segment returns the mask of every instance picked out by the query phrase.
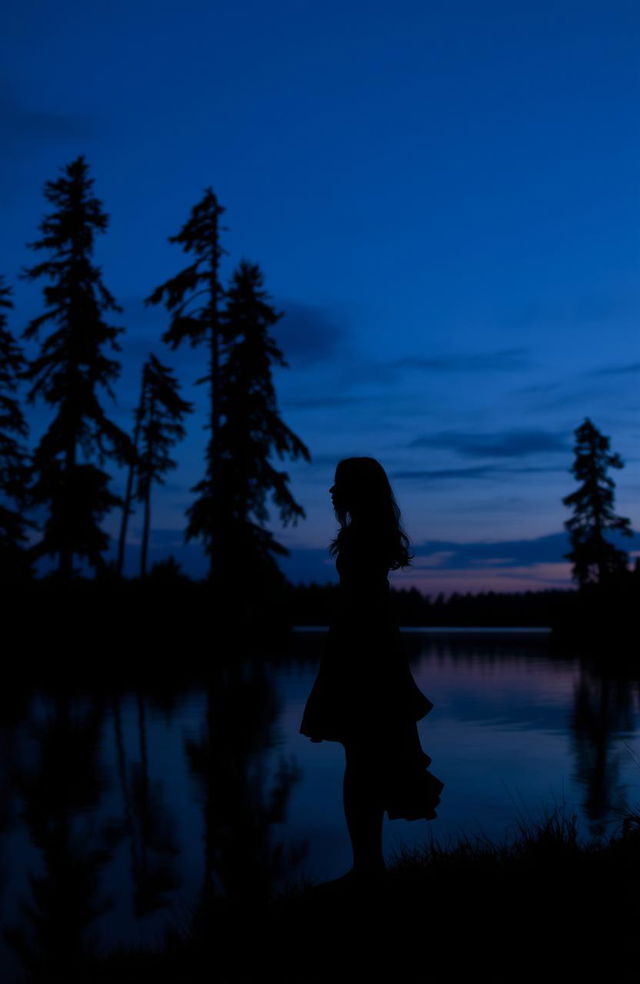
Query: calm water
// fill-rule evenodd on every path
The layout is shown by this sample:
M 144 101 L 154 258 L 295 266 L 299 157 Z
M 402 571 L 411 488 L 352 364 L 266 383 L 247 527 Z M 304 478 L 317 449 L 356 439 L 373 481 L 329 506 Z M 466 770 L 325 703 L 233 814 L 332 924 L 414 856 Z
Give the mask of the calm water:
M 209 877 L 219 893 L 240 893 L 305 875 L 320 880 L 336 877 L 351 867 L 351 853 L 342 808 L 343 747 L 335 742 L 312 743 L 298 731 L 305 700 L 314 680 L 324 635 L 321 630 L 295 631 L 282 664 L 272 668 L 259 664 L 221 673 L 211 688 L 144 687 L 99 695 L 39 692 L 5 696 L 1 724 L 0 898 L 3 929 L 1 980 L 13 981 L 24 962 L 20 951 L 46 959 L 52 951 L 160 941 L 165 924 L 186 926 Z M 430 632 L 408 629 L 404 634 L 415 679 L 436 707 L 418 726 L 422 744 L 433 759 L 431 770 L 446 783 L 436 821 L 384 821 L 384 845 L 388 861 L 402 848 L 478 834 L 500 840 L 514 831 L 517 818 L 537 819 L 557 805 L 578 816 L 582 836 L 614 833 L 624 810 L 640 806 L 640 689 L 637 682 L 605 681 L 575 660 L 552 654 L 546 634 L 521 632 Z

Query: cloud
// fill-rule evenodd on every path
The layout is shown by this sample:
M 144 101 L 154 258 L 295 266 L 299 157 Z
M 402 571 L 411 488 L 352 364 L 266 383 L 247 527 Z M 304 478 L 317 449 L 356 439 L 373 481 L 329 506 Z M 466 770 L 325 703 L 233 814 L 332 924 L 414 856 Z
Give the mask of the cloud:
M 452 551 L 441 551 L 432 554 L 427 558 L 422 560 L 421 567 L 431 567 L 438 568 L 442 566 L 453 553 Z
M 0 79 L 0 137 L 5 155 L 25 152 L 31 148 L 34 142 L 86 139 L 94 136 L 94 125 L 88 117 L 26 107 L 16 94 L 14 88 L 8 79 Z
M 433 480 L 467 478 L 490 477 L 495 475 L 496 470 L 494 466 L 487 465 L 457 469 L 453 468 L 449 469 L 419 470 L 401 470 L 390 473 L 389 477 L 393 479 L 426 479 Z
M 532 587 L 571 586 L 569 564 L 562 556 L 569 551 L 569 539 L 564 531 L 532 539 L 478 542 L 427 541 L 411 544 L 415 557 L 410 568 L 390 573 L 390 581 L 396 588 L 415 583 L 421 591 L 488 590 L 524 590 L 530 580 Z M 183 528 L 157 528 L 152 533 L 149 548 L 149 564 L 165 559 L 171 553 L 181 565 L 184 572 L 195 578 L 204 577 L 208 570 L 208 561 L 201 542 L 193 540 L 185 544 Z M 290 547 L 290 556 L 278 557 L 278 566 L 293 583 L 336 583 L 338 579 L 334 559 L 329 555 L 328 544 L 322 547 L 304 548 Z M 137 575 L 139 564 L 140 530 L 131 530 L 126 553 L 125 576 Z M 626 550 L 631 557 L 640 554 L 640 534 L 635 533 L 632 539 L 612 534 L 610 540 Z M 109 554 L 114 557 L 117 549 L 117 536 L 111 534 Z M 46 569 L 56 565 L 52 562 L 45 562 Z
M 600 368 L 592 370 L 587 374 L 591 375 L 618 375 L 636 373 L 640 372 L 640 362 L 635 362 L 624 365 Z
M 292 367 L 303 368 L 330 360 L 335 357 L 347 333 L 346 326 L 323 307 L 286 299 L 280 300 L 274 305 L 276 309 L 284 311 L 284 317 L 272 327 L 271 331 L 286 360 Z
M 483 478 L 495 478 L 502 475 L 543 474 L 566 472 L 571 470 L 563 466 L 524 466 L 506 467 L 501 465 L 491 464 L 457 468 L 401 470 L 388 473 L 390 479 L 441 481 Z M 495 500 L 491 499 L 491 508 L 495 509 Z
M 416 356 L 405 357 L 392 363 L 393 367 L 414 369 L 437 372 L 449 372 L 506 371 L 530 368 L 532 363 L 526 356 L 526 348 L 512 348 L 491 353 L 487 352 L 443 355 L 427 358 Z
M 331 361 L 344 346 L 347 328 L 321 307 L 290 301 L 274 301 L 273 305 L 276 310 L 285 312 L 283 318 L 269 329 L 291 369 L 303 369 Z M 175 349 L 160 340 L 170 326 L 171 316 L 163 304 L 145 305 L 143 297 L 129 296 L 119 302 L 125 311 L 117 316 L 118 325 L 127 325 L 129 331 L 123 343 L 128 355 L 144 359 L 152 349 L 160 360 L 200 370 L 207 343 L 201 342 L 194 346 L 186 339 Z M 291 405 L 306 405 L 302 401 Z M 116 314 L 111 318 L 116 324 Z M 191 309 L 187 302 L 187 312 Z
M 477 434 L 466 432 L 445 431 L 419 437 L 410 442 L 409 447 L 429 447 L 451 450 L 468 457 L 514 457 L 543 452 L 548 453 L 569 453 L 571 449 L 564 435 L 535 429 L 512 429 L 488 434 Z
M 188 361 L 195 366 L 201 366 L 206 343 L 202 342 L 199 347 L 193 348 L 186 339 L 175 350 L 161 340 L 164 333 L 170 328 L 170 316 L 163 304 L 145 306 L 143 297 L 129 296 L 118 300 L 123 309 L 121 313 L 110 313 L 110 323 L 126 328 L 125 333 L 118 338 L 123 348 L 123 355 L 130 361 L 132 357 L 138 358 L 142 363 L 152 351 L 161 362 L 171 365 Z
M 554 473 L 570 471 L 570 468 L 566 467 L 564 466 L 520 466 L 497 469 L 502 473 L 521 474 Z
M 603 401 L 609 402 L 611 398 L 611 390 L 607 388 L 600 388 L 587 387 L 548 398 L 532 401 L 529 405 L 532 412 L 540 413 L 548 411 L 569 408 L 574 412 L 574 408 L 579 407 L 579 413 L 584 417 L 584 408 L 596 406 Z
M 441 569 L 518 568 L 560 562 L 570 549 L 568 533 L 561 532 L 532 539 L 501 541 L 456 543 L 448 541 L 431 541 L 412 545 L 415 556 L 413 567 L 424 567 Z M 628 552 L 640 548 L 640 534 L 634 533 L 633 538 L 611 533 L 607 539 Z
M 398 370 L 407 369 L 433 373 L 507 371 L 519 370 L 529 368 L 533 365 L 526 357 L 526 348 L 514 348 L 491 353 L 484 352 L 472 353 L 447 354 L 429 357 L 409 356 L 393 361 L 378 361 L 369 359 L 365 356 L 350 353 L 346 369 L 348 384 L 353 385 L 376 383 L 385 386 L 398 383 Z
M 292 398 L 287 398 L 282 400 L 283 407 L 302 409 L 329 409 L 360 404 L 369 400 L 379 400 L 378 396 L 334 396 L 318 397 L 308 396 L 310 397 Z
M 563 556 L 571 549 L 567 532 L 559 532 L 531 539 L 477 542 L 427 541 L 411 544 L 415 556 L 411 566 L 405 570 L 391 573 L 400 587 L 400 582 L 423 583 L 427 577 L 437 587 L 440 574 L 448 583 L 457 576 L 463 584 L 465 576 L 473 577 L 473 586 L 468 590 L 484 590 L 482 578 L 486 577 L 495 585 L 495 578 L 527 580 L 546 582 L 550 570 L 562 571 L 562 578 L 570 577 L 570 564 Z M 291 548 L 291 555 L 278 560 L 279 566 L 293 582 L 308 583 L 312 581 L 318 583 L 335 582 L 337 578 L 335 565 L 326 548 Z M 634 552 L 640 551 L 640 534 L 635 532 L 633 538 L 611 533 L 610 540 L 633 556 Z

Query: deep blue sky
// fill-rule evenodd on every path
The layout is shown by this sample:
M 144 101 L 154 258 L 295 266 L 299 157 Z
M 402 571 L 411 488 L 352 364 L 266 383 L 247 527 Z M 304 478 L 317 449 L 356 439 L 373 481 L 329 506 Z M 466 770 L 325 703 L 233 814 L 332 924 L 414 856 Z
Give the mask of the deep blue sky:
M 636 2 L 458 2 L 205 2 L 121 2 L 10 0 L 3 17 L 0 169 L 2 272 L 15 290 L 10 326 L 18 333 L 42 308 L 42 285 L 17 281 L 19 270 L 44 258 L 28 248 L 49 205 L 42 191 L 78 153 L 85 155 L 110 224 L 94 251 L 106 284 L 125 309 L 109 321 L 125 327 L 116 405 L 103 393 L 103 406 L 119 425 L 130 430 L 142 363 L 150 349 L 177 372 L 184 397 L 195 402 L 186 440 L 174 450 L 180 465 L 154 497 L 153 557 L 172 551 L 192 574 L 204 572 L 201 546 L 181 547 L 190 487 L 202 477 L 206 405 L 198 350 L 167 348 L 159 340 L 168 323 L 164 308 L 144 308 L 141 299 L 191 259 L 169 242 L 210 185 L 225 207 L 224 278 L 242 258 L 259 263 L 275 305 L 287 313 L 274 332 L 291 367 L 275 371 L 281 415 L 310 448 L 313 462 L 282 463 L 308 518 L 283 530 L 274 511 L 271 527 L 293 553 L 283 567 L 293 578 L 333 580 L 336 572 L 325 548 L 337 529 L 328 493 L 339 457 L 370 454 L 386 466 L 417 556 L 412 569 L 390 575 L 396 586 L 415 584 L 426 591 L 569 586 L 560 533 L 568 513 L 560 499 L 575 487 L 571 474 L 573 431 L 588 414 L 627 463 L 616 473 L 618 511 L 639 527 L 640 227 L 639 163 L 640 9 Z M 32 448 L 52 416 L 41 403 L 29 412 Z M 142 516 L 136 513 L 131 528 L 130 571 L 136 563 Z M 122 493 L 125 474 L 114 467 L 114 491 Z M 114 512 L 105 527 L 115 535 L 120 517 Z

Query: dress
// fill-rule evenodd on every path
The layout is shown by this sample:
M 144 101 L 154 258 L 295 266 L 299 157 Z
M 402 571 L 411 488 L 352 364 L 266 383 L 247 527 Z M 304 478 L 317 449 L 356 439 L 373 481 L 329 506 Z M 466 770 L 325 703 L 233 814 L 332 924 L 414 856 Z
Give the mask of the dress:
M 366 538 L 351 530 L 336 562 L 340 582 L 338 607 L 330 626 L 316 679 L 306 703 L 299 732 L 314 741 L 331 740 L 362 745 L 372 764 L 389 819 L 433 819 L 443 783 L 427 770 L 431 760 L 421 747 L 416 722 L 432 711 L 433 704 L 419 689 L 414 680 L 398 626 L 392 614 L 388 569 Z

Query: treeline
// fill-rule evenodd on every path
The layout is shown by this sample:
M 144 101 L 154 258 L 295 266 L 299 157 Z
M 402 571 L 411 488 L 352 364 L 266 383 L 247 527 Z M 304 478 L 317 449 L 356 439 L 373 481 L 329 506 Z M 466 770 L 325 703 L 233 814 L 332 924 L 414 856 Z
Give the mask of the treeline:
M 40 341 L 39 354 L 27 359 L 13 327 L 16 320 L 11 287 L 0 273 L 0 584 L 13 585 L 35 579 L 34 563 L 47 556 L 57 561 L 56 578 L 67 584 L 83 573 L 74 564 L 79 558 L 94 569 L 96 577 L 122 575 L 128 520 L 136 502 L 143 510 L 139 576 L 146 577 L 153 490 L 177 464 L 169 452 L 187 433 L 183 422 L 194 406 L 180 395 L 180 386 L 170 366 L 149 350 L 141 371 L 139 392 L 130 431 L 122 429 L 108 416 L 103 397 L 116 400 L 112 385 L 120 376 L 123 327 L 109 324 L 110 314 L 122 311 L 92 259 L 95 235 L 106 231 L 109 218 L 94 193 L 86 159 L 80 154 L 56 181 L 45 182 L 45 197 L 54 206 L 40 224 L 41 238 L 27 245 L 46 257 L 18 275 L 29 282 L 43 280 L 43 310 L 21 331 L 21 338 Z M 259 266 L 242 259 L 225 287 L 220 277 L 220 217 L 225 210 L 209 187 L 178 233 L 168 238 L 192 256 L 187 264 L 145 297 L 145 304 L 165 306 L 165 332 L 158 331 L 158 340 L 172 349 L 187 343 L 201 352 L 201 375 L 195 384 L 208 386 L 204 428 L 210 431 L 201 480 L 190 490 L 195 496 L 186 513 L 185 542 L 199 538 L 209 559 L 208 581 L 221 591 L 250 572 L 254 583 L 282 578 L 274 557 L 290 553 L 266 528 L 269 496 L 284 526 L 306 515 L 290 491 L 288 474 L 274 466 L 271 457 L 312 460 L 308 449 L 279 416 L 271 366 L 288 366 L 269 329 L 284 315 L 272 308 Z M 26 402 L 44 401 L 52 411 L 48 425 L 33 450 L 26 447 L 30 429 L 18 392 L 23 382 L 30 383 Z M 122 510 L 116 559 L 106 557 L 111 542 L 101 523 L 113 509 Z M 107 461 L 127 470 L 124 497 L 114 493 Z M 51 331 L 40 339 L 43 326 L 51 324 Z
M 626 645 L 636 636 L 638 601 L 640 597 L 640 566 L 636 565 L 634 569 L 611 574 L 604 583 L 593 583 L 573 589 L 545 589 L 536 591 L 510 592 L 487 591 L 483 592 L 424 595 L 415 588 L 390 590 L 392 609 L 399 625 L 405 627 L 546 627 L 552 629 L 553 639 L 565 648 L 580 647 L 579 654 L 589 651 L 604 663 L 619 663 L 628 657 L 636 661 L 635 648 Z M 339 586 L 335 584 L 320 585 L 313 583 L 290 586 L 287 590 L 285 608 L 290 624 L 302 626 L 323 626 L 329 623 L 338 601 Z
M 475 593 L 463 593 L 424 595 L 415 588 L 405 589 L 390 588 L 391 602 L 394 615 L 401 626 L 414 627 L 445 626 L 460 627 L 467 626 L 490 627 L 549 627 L 570 613 L 575 607 L 577 591 L 570 589 L 554 589 L 506 593 L 491 591 Z M 293 624 L 303 626 L 326 625 L 337 603 L 339 587 L 333 584 L 319 585 L 313 582 L 306 585 L 294 585 L 289 590 L 289 606 Z

